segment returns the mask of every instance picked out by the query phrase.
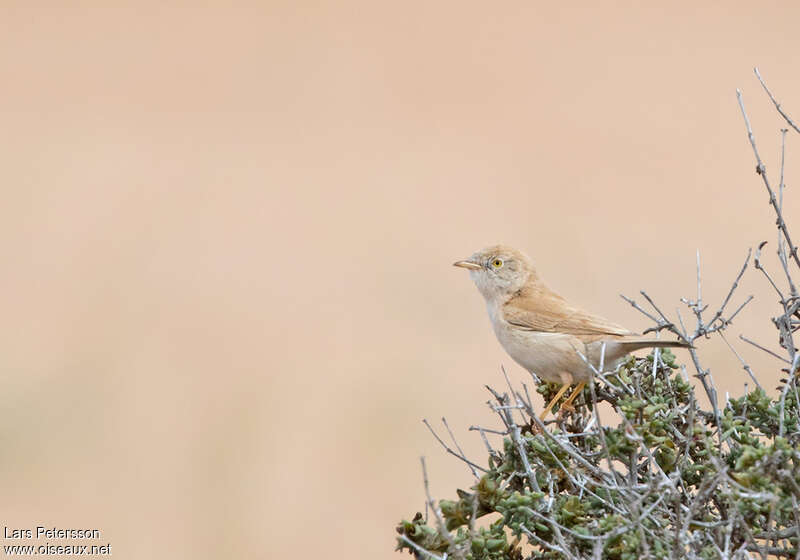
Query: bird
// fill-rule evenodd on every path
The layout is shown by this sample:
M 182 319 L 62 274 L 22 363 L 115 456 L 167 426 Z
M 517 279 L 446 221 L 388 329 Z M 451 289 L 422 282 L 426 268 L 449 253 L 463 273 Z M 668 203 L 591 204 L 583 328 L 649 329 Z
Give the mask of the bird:
M 576 388 L 562 406 L 561 410 L 572 410 L 572 403 L 592 377 L 592 366 L 599 368 L 602 354 L 605 367 L 614 368 L 631 352 L 644 348 L 689 347 L 685 342 L 644 337 L 602 317 L 588 312 L 570 303 L 547 286 L 526 254 L 516 249 L 503 245 L 493 245 L 474 253 L 467 259 L 457 261 L 452 265 L 468 270 L 471 278 L 484 298 L 494 332 L 501 345 L 514 361 L 530 372 L 547 381 L 562 384 L 539 418 L 543 421 L 558 401 L 571 386 L 577 383 Z

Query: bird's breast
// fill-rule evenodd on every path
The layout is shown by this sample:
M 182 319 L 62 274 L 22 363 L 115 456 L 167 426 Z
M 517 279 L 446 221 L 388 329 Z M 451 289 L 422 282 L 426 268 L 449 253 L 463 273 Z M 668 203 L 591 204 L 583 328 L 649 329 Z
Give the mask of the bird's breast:
M 566 334 L 531 331 L 518 328 L 503 321 L 493 321 L 496 336 L 505 350 L 516 362 L 529 371 L 546 380 L 553 382 L 561 382 L 564 373 L 571 375 L 575 381 L 580 381 L 589 376 L 588 369 L 577 352 L 586 353 L 584 344 L 574 336 Z

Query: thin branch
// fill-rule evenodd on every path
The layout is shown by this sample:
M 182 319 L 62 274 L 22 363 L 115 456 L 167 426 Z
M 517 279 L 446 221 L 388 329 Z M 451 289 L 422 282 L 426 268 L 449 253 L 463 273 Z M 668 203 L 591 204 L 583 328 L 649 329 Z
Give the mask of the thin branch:
M 609 479 L 608 475 L 596 466 L 591 463 L 584 458 L 569 445 L 561 442 L 546 430 L 543 423 L 535 414 L 532 419 L 539 428 L 542 433 L 550 440 L 556 443 L 559 447 L 573 458 L 577 462 L 586 468 L 601 480 L 606 480 L 607 482 L 614 483 L 614 481 Z
M 654 302 L 650 296 L 643 290 L 640 290 L 640 294 L 644 297 L 660 316 L 662 321 L 666 324 L 672 324 L 672 323 Z
M 720 336 L 729 348 L 735 355 L 740 362 L 743 368 L 758 387 L 763 390 L 763 388 L 758 381 L 752 370 L 748 364 L 744 360 L 741 356 L 734 348 L 727 339 L 721 331 L 719 331 Z
M 428 505 L 433 512 L 436 519 L 437 529 L 439 533 L 448 543 L 452 547 L 455 543 L 453 537 L 446 528 L 440 507 L 432 498 L 430 492 L 428 475 L 424 456 L 420 458 L 423 473 L 424 485 Z
M 792 120 L 782 109 L 780 104 L 775 98 L 765 83 L 757 67 L 753 69 L 756 76 L 778 112 L 794 130 L 800 133 L 800 129 Z
M 779 416 L 779 434 L 782 438 L 784 434 L 785 401 L 789 388 L 795 384 L 795 379 L 799 358 L 800 360 L 800 354 L 796 354 L 794 359 L 791 365 L 789 377 L 784 385 L 781 395 L 779 409 L 780 409 Z M 797 546 L 800 546 L 799 542 Z
M 748 249 L 747 257 L 741 269 L 735 279 L 727 295 L 718 310 L 713 317 L 708 323 L 708 327 L 712 327 L 717 320 L 722 319 L 722 324 L 725 325 L 729 324 L 732 319 L 741 309 L 747 303 L 752 299 L 752 295 L 736 311 L 730 319 L 726 320 L 722 318 L 725 309 L 738 286 L 740 281 L 746 270 L 749 263 L 752 252 L 752 249 Z
M 497 407 L 498 412 L 501 416 L 505 416 L 505 422 L 509 429 L 513 441 L 516 446 L 525 470 L 531 489 L 537 491 L 541 490 L 537 479 L 531 467 L 525 448 L 524 440 L 521 435 L 521 430 L 514 420 L 511 411 L 506 408 Z M 507 401 L 510 402 L 510 398 L 505 394 L 505 398 L 499 397 L 501 404 Z
M 792 242 L 780 208 L 774 193 L 769 183 L 766 173 L 766 169 L 759 155 L 750 123 L 744 107 L 741 91 L 737 89 L 737 97 L 739 104 L 746 126 L 748 137 L 756 159 L 757 164 L 756 171 L 760 175 L 769 195 L 770 203 L 776 211 L 777 217 L 777 224 L 784 236 L 789 247 L 789 253 L 792 257 L 797 265 L 800 266 L 800 257 L 798 257 L 797 248 Z
M 627 302 L 632 306 L 650 319 L 656 323 L 662 322 L 656 317 L 645 310 L 640 306 L 632 299 L 622 294 L 619 294 L 621 298 Z
M 489 454 L 492 459 L 496 460 L 500 459 L 497 453 L 493 448 L 487 438 L 486 433 L 488 431 L 502 435 L 506 435 L 506 433 L 497 431 L 489 430 L 483 428 L 478 426 L 470 426 L 469 431 L 478 430 Z
M 792 362 L 772 351 L 740 334 L 739 337 L 742 340 L 771 355 L 787 364 L 791 365 Z
M 702 302 L 701 279 L 701 275 L 700 252 L 698 248 L 696 251 L 696 266 L 697 288 L 697 295 L 696 308 L 702 308 Z
M 778 235 L 778 248 L 777 253 L 788 283 L 790 288 L 790 292 L 792 296 L 797 296 L 798 292 L 788 267 L 788 261 L 786 253 L 786 245 L 779 230 Z M 779 184 L 779 198 L 778 205 L 781 211 L 783 211 L 783 197 L 785 186 L 784 178 L 785 160 L 785 146 L 787 129 L 781 129 L 782 136 L 781 143 L 780 183 Z
M 754 299 L 754 295 L 749 295 L 745 300 L 725 321 L 726 326 L 731 324 L 733 320 L 739 313 L 742 309 Z
M 474 463 L 465 457 L 462 452 L 458 453 L 451 449 L 439 436 L 435 431 L 427 420 L 423 418 L 423 422 L 436 439 L 448 453 L 456 457 L 468 465 L 474 476 L 478 478 L 475 468 L 485 473 L 489 471 L 488 470 Z M 446 421 L 443 417 L 442 420 L 447 427 Z
M 447 430 L 450 436 L 452 441 L 460 453 L 461 457 L 465 458 L 465 454 L 458 443 L 452 431 L 449 426 L 445 417 L 442 417 L 442 422 Z M 470 461 L 466 462 L 470 468 L 473 475 L 476 479 L 479 478 L 475 470 L 476 468 L 484 472 L 489 472 L 481 467 L 476 465 Z
M 413 548 L 420 554 L 424 555 L 430 558 L 437 560 L 444 560 L 446 557 L 439 556 L 428 550 L 420 546 L 411 540 L 405 535 L 400 535 L 400 539 Z

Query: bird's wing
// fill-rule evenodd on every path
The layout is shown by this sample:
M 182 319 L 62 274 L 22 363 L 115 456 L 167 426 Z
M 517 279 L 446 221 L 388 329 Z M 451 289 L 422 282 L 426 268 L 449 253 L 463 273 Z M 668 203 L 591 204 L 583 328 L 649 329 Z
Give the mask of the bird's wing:
M 544 292 L 537 294 L 533 297 L 529 295 L 521 295 L 511 299 L 503 307 L 504 318 L 510 324 L 523 329 L 542 332 L 553 332 L 569 334 L 576 336 L 622 336 L 635 334 L 624 328 L 601 317 L 589 313 L 573 306 L 557 294 Z

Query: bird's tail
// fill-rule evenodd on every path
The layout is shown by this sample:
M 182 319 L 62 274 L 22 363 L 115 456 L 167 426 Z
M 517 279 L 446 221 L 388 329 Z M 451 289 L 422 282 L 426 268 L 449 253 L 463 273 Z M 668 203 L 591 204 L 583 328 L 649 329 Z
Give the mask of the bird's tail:
M 625 352 L 630 352 L 644 348 L 672 348 L 676 347 L 685 348 L 689 348 L 691 345 L 683 341 L 651 339 L 641 338 L 643 339 L 629 339 L 619 342 Z

